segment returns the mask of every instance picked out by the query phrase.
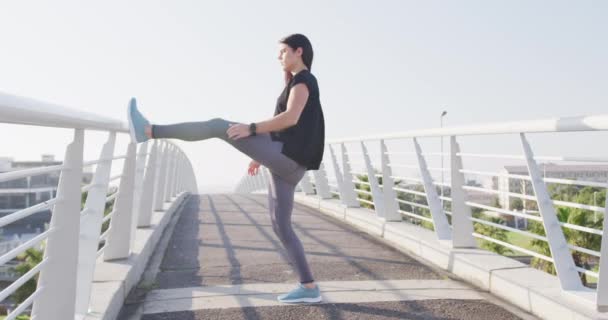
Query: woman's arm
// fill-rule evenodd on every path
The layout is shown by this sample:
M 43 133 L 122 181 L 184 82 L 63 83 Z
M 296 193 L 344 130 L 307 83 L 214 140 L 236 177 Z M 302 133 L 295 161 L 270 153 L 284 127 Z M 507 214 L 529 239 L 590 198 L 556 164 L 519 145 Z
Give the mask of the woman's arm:
M 278 131 L 296 125 L 303 110 L 306 104 L 309 94 L 306 84 L 300 83 L 291 88 L 287 104 L 286 111 L 279 114 L 268 120 L 256 123 L 257 133 L 264 133 Z
M 264 133 L 278 131 L 296 125 L 305 106 L 309 96 L 309 92 L 307 87 L 304 83 L 300 83 L 291 88 L 287 104 L 286 111 L 279 114 L 270 119 L 256 123 L 256 133 Z M 249 124 L 233 124 L 227 131 L 229 138 L 236 139 L 249 136 Z

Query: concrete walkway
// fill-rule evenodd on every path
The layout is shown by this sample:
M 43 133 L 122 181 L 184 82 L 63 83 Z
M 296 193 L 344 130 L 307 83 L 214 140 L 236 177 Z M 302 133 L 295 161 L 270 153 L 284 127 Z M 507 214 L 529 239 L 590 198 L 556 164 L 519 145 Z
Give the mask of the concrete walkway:
M 287 305 L 276 302 L 276 296 L 295 287 L 299 279 L 288 262 L 286 254 L 272 229 L 265 195 L 214 194 L 191 196 L 169 226 L 137 289 L 133 290 L 124 305 L 119 320 L 202 319 L 468 319 L 537 319 L 525 313 L 457 280 L 450 279 L 445 272 L 423 264 L 372 237 L 308 207 L 296 203 L 293 215 L 293 225 L 305 248 L 310 266 L 324 298 L 323 303 L 312 305 Z

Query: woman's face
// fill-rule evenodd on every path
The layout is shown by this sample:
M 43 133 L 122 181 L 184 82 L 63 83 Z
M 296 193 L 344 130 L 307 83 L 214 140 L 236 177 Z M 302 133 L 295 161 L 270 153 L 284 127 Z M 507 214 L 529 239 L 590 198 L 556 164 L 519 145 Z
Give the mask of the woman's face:
M 279 52 L 278 59 L 280 62 L 284 71 L 292 71 L 296 67 L 297 63 L 301 58 L 301 48 L 294 50 L 286 44 L 280 42 L 279 47 Z

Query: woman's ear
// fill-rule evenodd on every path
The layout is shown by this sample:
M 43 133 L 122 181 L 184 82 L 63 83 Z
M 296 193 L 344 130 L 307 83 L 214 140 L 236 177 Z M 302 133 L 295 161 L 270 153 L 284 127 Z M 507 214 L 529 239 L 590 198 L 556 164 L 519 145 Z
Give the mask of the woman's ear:
M 295 52 L 296 55 L 298 56 L 302 56 L 303 52 L 303 51 L 302 47 L 298 47 Z

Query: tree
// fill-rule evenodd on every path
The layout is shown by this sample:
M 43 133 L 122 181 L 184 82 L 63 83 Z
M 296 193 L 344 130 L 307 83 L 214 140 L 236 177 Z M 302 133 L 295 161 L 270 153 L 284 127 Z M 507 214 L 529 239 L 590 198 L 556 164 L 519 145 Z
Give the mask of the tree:
M 42 251 L 35 248 L 29 248 L 16 259 L 22 262 L 12 269 L 20 276 L 24 275 L 41 262 L 43 258 L 45 241 L 42 241 Z M 15 292 L 12 296 L 16 303 L 20 304 L 32 294 L 34 293 L 37 287 L 37 281 L 39 274 L 38 273 L 15 291 Z M 104 216 L 110 213 L 113 209 L 114 200 L 113 200 L 106 203 L 104 212 Z M 81 196 L 81 210 L 83 209 L 86 201 L 87 194 L 85 191 Z M 106 231 L 109 226 L 109 221 L 108 221 L 102 225 L 102 233 Z M 117 190 L 112 190 L 109 196 Z
M 484 235 L 495 239 L 504 242 L 508 242 L 508 238 L 506 230 L 496 227 L 476 222 L 474 222 L 474 229 L 476 233 Z M 508 253 L 512 253 L 512 250 L 499 244 L 489 241 L 482 239 L 481 243 L 481 247 L 493 252 L 503 255 Z M 490 217 L 483 220 L 485 220 L 497 224 L 504 224 L 504 220 L 500 218 L 496 217 Z
M 557 207 L 557 216 L 559 221 L 595 229 L 601 229 L 604 217 L 600 217 L 597 221 L 593 221 L 592 215 L 590 215 L 585 210 L 566 207 Z M 601 236 L 586 232 L 575 230 L 568 228 L 562 228 L 565 238 L 569 244 L 592 250 L 599 251 L 601 244 Z M 590 269 L 591 260 L 593 257 L 578 251 L 573 251 L 572 254 L 575 264 L 580 267 L 586 269 Z M 553 263 L 537 258 L 533 258 L 531 264 L 532 266 L 549 273 L 557 274 Z M 534 239 L 531 243 L 537 252 L 547 256 L 552 257 L 548 243 L 542 240 Z M 529 224 L 529 230 L 534 233 L 543 236 L 547 236 L 543 226 L 540 222 L 532 221 Z M 586 274 L 581 273 L 580 276 L 583 285 L 587 285 L 588 282 Z
M 17 260 L 22 262 L 12 269 L 20 276 L 23 276 L 41 262 L 43 258 L 43 250 L 38 250 L 34 248 L 29 248 L 24 252 L 17 257 Z M 26 282 L 14 292 L 12 296 L 15 301 L 19 304 L 26 300 L 36 289 L 39 273 L 33 277 Z

